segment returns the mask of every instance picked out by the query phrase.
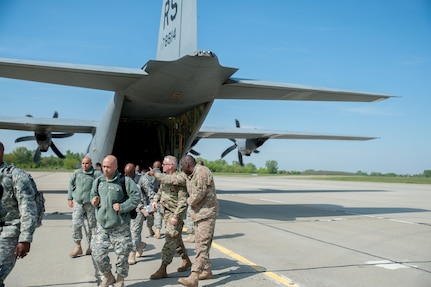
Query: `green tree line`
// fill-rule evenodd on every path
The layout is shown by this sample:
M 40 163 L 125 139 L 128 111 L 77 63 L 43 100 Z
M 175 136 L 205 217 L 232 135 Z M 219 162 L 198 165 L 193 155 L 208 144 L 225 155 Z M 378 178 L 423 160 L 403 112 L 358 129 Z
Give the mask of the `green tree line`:
M 264 167 L 257 168 L 254 164 L 250 163 L 241 166 L 238 161 L 233 161 L 230 165 L 225 159 L 220 159 L 213 161 L 209 161 L 203 158 L 197 158 L 197 160 L 201 160 L 212 172 L 227 173 L 265 174 L 304 175 L 348 175 L 388 177 L 411 176 L 413 175 L 400 175 L 393 173 L 387 173 L 385 174 L 377 172 L 368 173 L 361 171 L 354 173 L 335 171 L 306 170 L 304 171 L 290 171 L 280 170 L 278 166 L 278 162 L 274 160 L 267 160 Z M 42 155 L 37 163 L 33 162 L 33 155 L 35 151 L 31 151 L 24 147 L 18 147 L 11 153 L 4 155 L 4 161 L 15 165 L 24 169 L 33 169 L 37 168 L 44 169 L 59 169 L 72 170 L 80 167 L 80 162 L 84 155 L 83 153 L 74 153 L 68 150 L 65 155 L 65 159 L 61 159 L 53 155 L 47 157 Z M 425 170 L 422 174 L 414 175 L 412 176 L 427 177 L 431 177 L 431 170 Z

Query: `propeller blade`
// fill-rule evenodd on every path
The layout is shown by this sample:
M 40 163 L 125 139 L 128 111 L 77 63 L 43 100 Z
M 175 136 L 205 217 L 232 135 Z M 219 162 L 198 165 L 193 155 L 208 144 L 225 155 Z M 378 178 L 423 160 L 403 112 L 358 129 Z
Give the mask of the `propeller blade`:
M 201 154 L 193 149 L 192 148 L 189 152 L 194 155 L 197 156 L 199 156 Z
M 65 157 L 58 149 L 52 141 L 50 145 L 51 148 L 58 157 L 64 159 Z
M 35 152 L 34 157 L 33 155 L 33 160 L 35 163 L 39 160 L 41 153 L 40 149 L 38 148 L 40 147 L 38 147 Z
M 239 163 L 242 167 L 243 165 L 244 167 L 243 158 L 242 154 L 238 151 L 238 155 Z
M 74 135 L 74 133 L 58 133 L 56 134 L 52 134 L 52 138 L 63 138 L 70 137 Z
M 222 153 L 221 158 L 222 158 L 228 154 L 230 152 L 236 148 L 238 146 L 235 144 L 233 145 L 228 148 Z
M 16 143 L 24 141 L 27 141 L 34 140 L 37 138 L 34 136 L 26 136 L 18 138 L 15 140 L 15 144 Z

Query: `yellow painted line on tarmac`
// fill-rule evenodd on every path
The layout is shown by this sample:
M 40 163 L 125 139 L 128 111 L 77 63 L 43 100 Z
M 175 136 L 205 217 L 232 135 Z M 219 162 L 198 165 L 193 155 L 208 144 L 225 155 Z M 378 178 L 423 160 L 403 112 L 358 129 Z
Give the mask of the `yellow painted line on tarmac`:
M 287 279 L 276 274 L 272 272 L 265 271 L 266 269 L 250 261 L 244 257 L 226 248 L 221 246 L 214 242 L 212 242 L 212 247 L 233 258 L 236 260 L 241 262 L 247 265 L 257 271 L 273 279 L 274 280 L 287 286 L 294 287 L 300 287 L 297 285 Z

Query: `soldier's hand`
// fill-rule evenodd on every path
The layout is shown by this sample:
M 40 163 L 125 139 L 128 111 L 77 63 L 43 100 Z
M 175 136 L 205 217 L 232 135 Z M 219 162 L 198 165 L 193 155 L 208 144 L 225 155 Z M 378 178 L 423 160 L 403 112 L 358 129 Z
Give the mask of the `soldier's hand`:
M 121 211 L 121 208 L 120 203 L 114 203 L 113 205 L 113 209 L 117 212 Z
M 178 224 L 178 218 L 177 217 L 173 217 L 171 220 L 171 224 L 175 226 Z
M 17 259 L 23 258 L 27 255 L 30 250 L 30 242 L 19 242 L 16 247 L 14 253 Z
M 73 204 L 73 200 L 68 200 L 68 206 L 71 208 L 73 208 L 74 202 Z
M 155 173 L 151 167 L 149 167 L 149 171 L 147 173 L 149 174 L 147 175 L 154 176 Z
M 100 202 L 100 198 L 97 196 L 96 196 L 91 200 L 91 204 L 94 206 L 99 206 Z
M 152 209 L 155 210 L 157 209 L 157 202 L 153 202 L 152 205 Z

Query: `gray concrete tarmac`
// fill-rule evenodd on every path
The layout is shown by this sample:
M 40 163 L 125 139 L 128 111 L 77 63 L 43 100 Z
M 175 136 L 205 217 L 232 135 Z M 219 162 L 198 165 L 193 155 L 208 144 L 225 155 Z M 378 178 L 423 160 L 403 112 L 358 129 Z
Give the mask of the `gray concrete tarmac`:
M 220 208 L 211 255 L 214 279 L 199 282 L 199 286 L 298 286 L 302 287 L 327 286 L 377 286 L 381 287 L 406 286 L 431 286 L 431 185 L 344 182 L 300 179 L 292 177 L 254 177 L 250 178 L 215 176 Z M 20 259 L 5 282 L 6 287 L 19 286 L 97 286 L 98 276 L 90 255 L 72 259 L 67 256 L 74 246 L 70 237 L 71 210 L 67 205 L 66 196 L 69 173 L 32 172 L 40 190 L 44 191 L 46 199 L 46 214 L 42 227 L 37 229 L 29 255 L 25 259 Z M 168 269 L 169 277 L 161 280 L 149 280 L 150 275 L 160 266 L 160 251 L 164 241 L 148 237 L 148 231 L 144 227 L 143 234 L 144 240 L 148 245 L 138 263 L 130 267 L 130 273 L 125 286 L 183 286 L 176 282 L 179 277 L 188 276 L 189 272 L 181 273 L 176 272 L 181 260 L 177 255 Z M 194 244 L 186 243 L 190 256 L 194 257 Z M 112 253 L 111 262 L 115 267 L 115 255 Z

